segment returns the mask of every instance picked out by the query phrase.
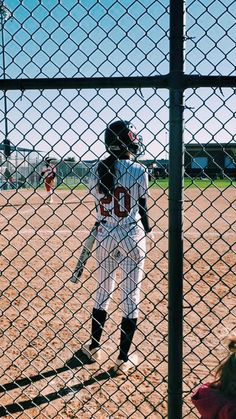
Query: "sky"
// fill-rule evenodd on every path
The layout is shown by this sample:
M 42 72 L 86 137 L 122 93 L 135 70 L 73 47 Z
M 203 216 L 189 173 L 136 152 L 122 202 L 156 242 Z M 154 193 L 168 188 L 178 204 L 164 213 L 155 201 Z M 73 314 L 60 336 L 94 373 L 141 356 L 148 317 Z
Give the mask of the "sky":
M 169 73 L 169 0 L 81 0 L 5 0 L 4 5 L 11 11 L 11 16 L 4 24 L 3 29 L 7 78 L 108 77 L 121 76 L 125 77 L 163 75 Z M 7 105 L 8 137 L 16 145 L 27 148 L 33 146 L 37 149 L 59 158 L 73 156 L 77 159 L 95 159 L 104 155 L 105 149 L 103 141 L 104 131 L 108 123 L 116 119 L 131 119 L 143 138 L 146 149 L 145 158 L 166 158 L 168 154 L 169 91 L 165 89 L 103 89 L 63 90 L 26 91 L 22 92 L 12 91 L 7 92 Z M 186 0 L 186 19 L 185 74 L 217 75 L 235 75 L 235 49 L 234 45 L 236 5 L 232 0 L 213 1 Z M 234 89 L 207 89 L 200 88 L 195 90 L 190 89 L 185 92 L 185 127 L 184 136 L 185 142 L 197 141 L 202 142 L 214 141 L 225 142 L 231 141 L 235 133 L 234 120 L 236 108 L 234 97 Z M 3 110 L 0 114 L 0 142 L 5 136 Z M 2 49 L 0 47 L 0 73 L 3 78 Z M 0 100 L 3 106 L 3 95 Z

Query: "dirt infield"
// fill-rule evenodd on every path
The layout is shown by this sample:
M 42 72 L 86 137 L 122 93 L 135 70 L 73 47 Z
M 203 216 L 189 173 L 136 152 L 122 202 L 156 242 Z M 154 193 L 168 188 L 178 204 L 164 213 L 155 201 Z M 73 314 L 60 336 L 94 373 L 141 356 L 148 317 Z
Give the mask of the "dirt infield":
M 138 329 L 134 342 L 140 358 L 140 365 L 127 379 L 112 375 L 111 369 L 117 354 L 121 313 L 119 306 L 119 289 L 115 290 L 103 338 L 103 352 L 102 365 L 93 364 L 82 366 L 71 363 L 69 367 L 65 364 L 89 337 L 91 312 L 95 295 L 96 283 L 96 263 L 95 254 L 91 257 L 79 284 L 72 284 L 69 280 L 83 241 L 94 222 L 94 204 L 86 191 L 58 191 L 52 206 L 46 205 L 44 191 L 37 192 L 26 190 L 2 192 L 0 197 L 1 255 L 0 264 L 1 274 L 1 380 L 0 384 L 1 398 L 0 416 L 28 418 L 106 418 L 159 419 L 167 417 L 167 400 L 168 284 L 167 280 L 168 260 L 168 194 L 166 190 L 152 189 L 151 215 L 155 224 L 156 247 L 147 255 L 143 280 L 141 310 Z M 221 191 L 213 187 L 203 191 L 196 188 L 188 188 L 185 194 L 184 249 L 185 253 L 184 310 L 184 417 L 189 419 L 198 418 L 190 403 L 190 394 L 195 385 L 209 375 L 209 371 L 224 355 L 224 347 L 218 342 L 235 327 L 235 265 L 236 211 L 235 188 Z

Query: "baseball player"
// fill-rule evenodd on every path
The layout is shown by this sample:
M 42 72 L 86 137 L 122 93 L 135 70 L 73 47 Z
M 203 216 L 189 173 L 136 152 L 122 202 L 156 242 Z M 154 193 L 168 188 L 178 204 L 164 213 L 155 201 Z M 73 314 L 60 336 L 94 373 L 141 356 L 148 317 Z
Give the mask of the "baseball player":
M 55 183 L 56 173 L 56 168 L 54 164 L 52 162 L 53 159 L 47 158 L 45 160 L 45 165 L 42 170 L 40 177 L 42 178 L 43 176 L 44 180 L 44 184 L 48 195 L 46 203 L 53 203 L 53 192 Z
M 122 310 L 121 333 L 118 359 L 114 367 L 116 373 L 126 373 L 139 362 L 137 356 L 129 354 L 130 349 L 137 324 L 139 310 L 141 281 L 143 275 L 144 261 L 146 250 L 146 239 L 145 235 L 151 231 L 147 208 L 147 198 L 148 176 L 144 167 L 139 163 L 132 161 L 133 157 L 139 154 L 142 146 L 141 137 L 136 134 L 134 126 L 127 121 L 117 121 L 110 124 L 105 132 L 105 145 L 109 156 L 100 162 L 93 170 L 90 189 L 95 200 L 97 211 L 97 220 L 99 224 L 97 238 L 96 255 L 98 263 L 98 286 L 92 314 L 91 343 L 82 347 L 82 351 L 92 362 L 100 359 L 100 341 L 103 329 L 107 316 L 108 307 L 115 287 L 116 269 L 121 268 L 122 276 L 120 285 Z

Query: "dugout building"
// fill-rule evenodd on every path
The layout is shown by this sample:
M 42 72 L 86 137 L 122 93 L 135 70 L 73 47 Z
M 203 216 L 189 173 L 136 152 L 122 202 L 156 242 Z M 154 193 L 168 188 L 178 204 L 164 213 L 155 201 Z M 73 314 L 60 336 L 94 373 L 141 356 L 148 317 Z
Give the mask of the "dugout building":
M 236 142 L 232 143 L 211 143 L 207 144 L 199 143 L 191 143 L 185 145 L 185 175 L 192 178 L 197 177 L 201 178 L 208 177 L 212 179 L 228 177 L 232 179 L 236 179 Z
M 12 144 L 10 146 L 10 156 L 6 159 L 4 152 L 4 144 L 0 142 L 0 189 L 7 189 L 18 188 L 20 183 L 24 187 L 29 187 L 37 184 L 38 180 L 39 164 L 43 159 L 41 151 L 31 148 L 18 147 Z M 6 170 L 9 174 L 9 179 L 6 179 Z

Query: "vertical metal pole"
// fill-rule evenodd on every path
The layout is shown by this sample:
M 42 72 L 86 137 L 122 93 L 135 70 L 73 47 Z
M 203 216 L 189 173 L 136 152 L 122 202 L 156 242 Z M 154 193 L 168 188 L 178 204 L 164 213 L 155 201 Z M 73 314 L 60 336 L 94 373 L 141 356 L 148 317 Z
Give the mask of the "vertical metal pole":
M 170 7 L 170 107 L 169 114 L 170 122 L 169 145 L 169 310 L 169 321 L 168 374 L 168 419 L 182 419 L 182 380 L 183 336 L 183 225 L 183 179 L 184 157 L 183 134 L 183 110 L 184 88 L 183 82 L 184 78 L 184 0 L 170 0 Z
M 7 79 L 6 78 L 6 69 L 5 52 L 4 33 L 4 17 L 2 13 L 1 14 L 1 32 L 2 50 L 2 56 L 3 74 L 3 80 Z M 5 137 L 7 140 L 8 134 L 8 130 L 7 111 L 7 96 L 6 91 L 5 89 L 3 93 L 4 95 L 4 104 L 5 122 Z
M 5 53 L 4 32 L 4 24 L 5 22 L 8 18 L 10 14 L 8 10 L 4 5 L 4 4 L 3 0 L 0 0 L 0 12 L 1 28 L 1 32 L 2 54 L 2 60 L 3 76 L 3 80 L 7 79 L 6 78 L 6 70 Z M 4 152 L 6 160 L 6 166 L 9 171 L 9 169 L 8 150 L 10 146 L 10 144 L 8 141 L 8 127 L 7 106 L 7 93 L 5 89 L 3 93 L 4 105 L 4 117 L 5 131 L 4 148 Z M 7 188 L 8 190 L 10 185 L 7 182 Z

